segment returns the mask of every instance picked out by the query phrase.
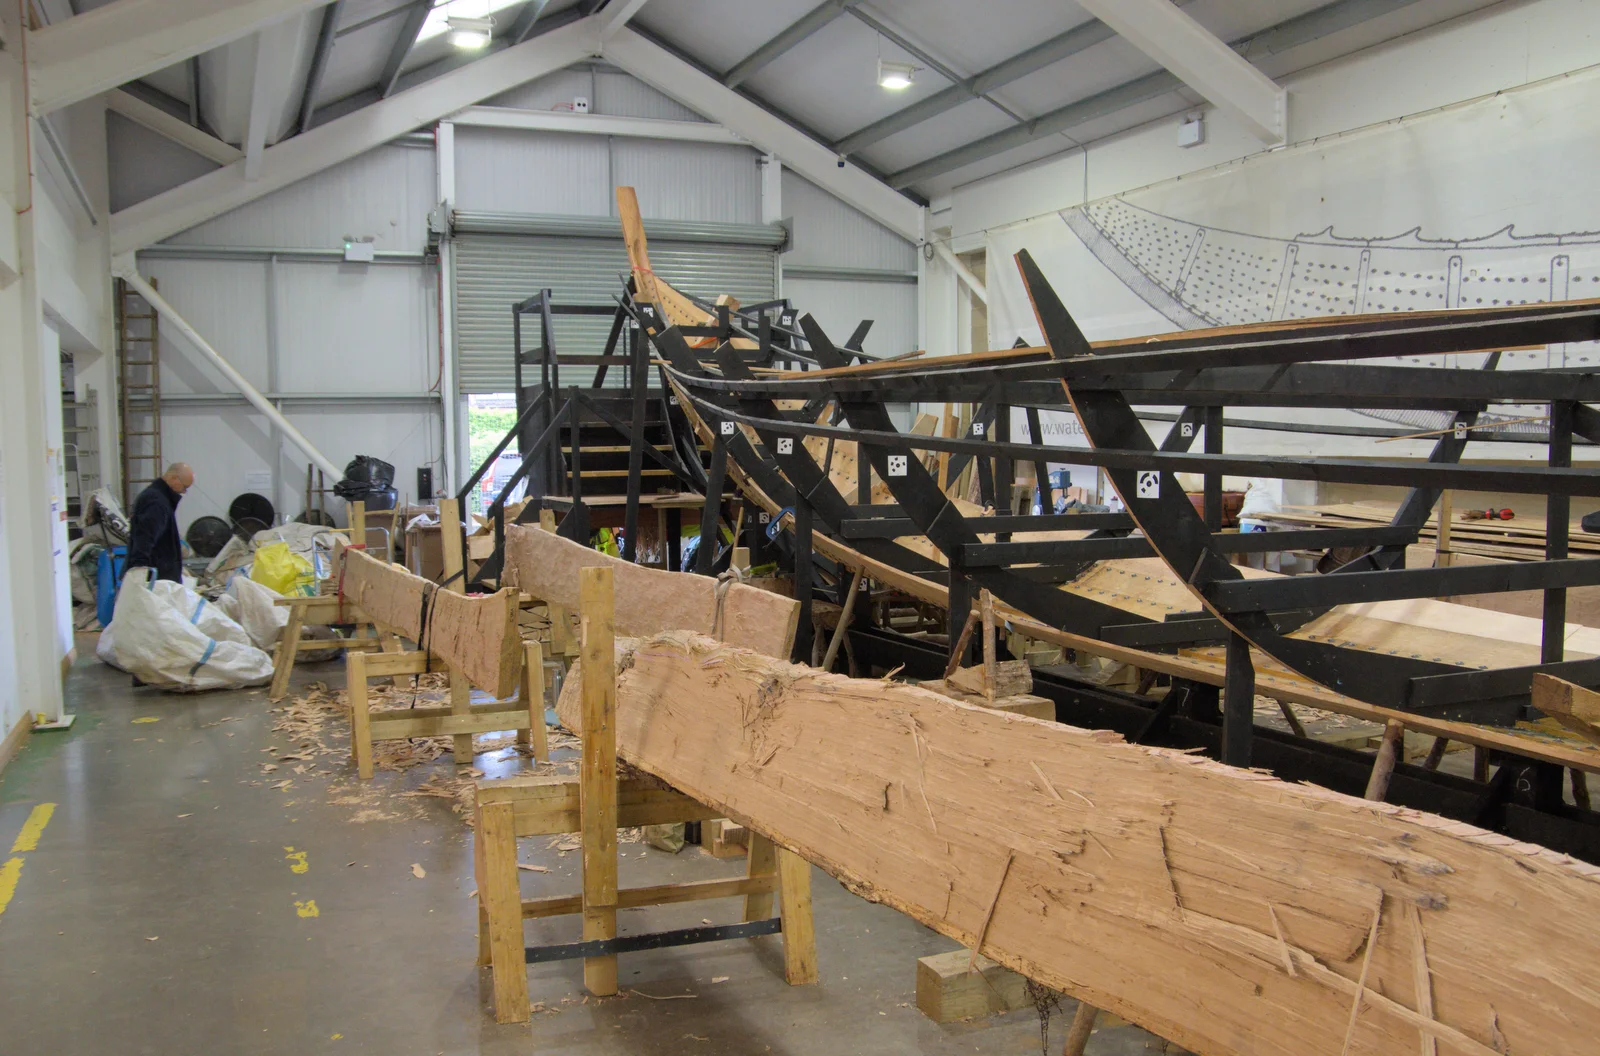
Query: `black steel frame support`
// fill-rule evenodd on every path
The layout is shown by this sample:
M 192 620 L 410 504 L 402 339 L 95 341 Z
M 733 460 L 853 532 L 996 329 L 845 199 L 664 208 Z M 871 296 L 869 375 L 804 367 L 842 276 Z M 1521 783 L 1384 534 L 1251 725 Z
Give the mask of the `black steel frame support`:
M 1545 664 L 1563 661 L 1566 620 L 1567 592 L 1566 587 L 1550 587 L 1545 590 L 1543 597 L 1541 658 Z M 1575 414 L 1573 402 L 1555 401 L 1550 404 L 1548 463 L 1552 468 L 1567 468 L 1572 466 L 1572 444 Z M 1546 561 L 1566 560 L 1569 551 L 1570 499 L 1567 495 L 1551 495 L 1547 496 L 1546 529 Z
M 1255 674 L 1248 640 L 1238 633 L 1231 633 L 1227 641 L 1225 682 L 1222 697 L 1223 716 L 1221 761 L 1233 766 L 1247 767 L 1251 765 L 1255 687 Z

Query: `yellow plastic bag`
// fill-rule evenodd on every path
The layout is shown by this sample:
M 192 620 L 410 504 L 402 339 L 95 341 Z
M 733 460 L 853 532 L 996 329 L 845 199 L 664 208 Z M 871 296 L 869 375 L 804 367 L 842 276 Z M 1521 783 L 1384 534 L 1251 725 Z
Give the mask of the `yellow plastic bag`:
M 262 546 L 256 553 L 250 578 L 254 581 L 270 588 L 285 596 L 310 596 L 316 594 L 316 578 L 313 564 L 305 557 L 294 553 L 285 541 Z

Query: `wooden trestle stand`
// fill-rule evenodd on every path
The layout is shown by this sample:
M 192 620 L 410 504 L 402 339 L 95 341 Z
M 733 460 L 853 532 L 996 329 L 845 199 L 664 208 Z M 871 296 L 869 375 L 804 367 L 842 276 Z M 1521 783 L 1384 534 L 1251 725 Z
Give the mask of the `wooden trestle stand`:
M 585 987 L 597 997 L 616 994 L 618 953 L 782 932 L 786 979 L 792 986 L 816 982 L 817 972 L 808 862 L 752 832 L 746 877 L 618 889 L 617 828 L 712 819 L 721 814 L 650 778 L 616 778 L 616 697 L 612 569 L 592 566 L 580 570 L 580 654 L 584 735 L 579 779 L 533 776 L 479 783 L 476 796 L 474 856 L 479 904 L 479 964 L 491 967 L 496 1020 L 523 1023 L 531 1015 L 526 969 L 528 963 L 583 957 Z M 582 888 L 579 894 L 522 899 L 516 838 L 572 832 L 582 834 Z M 616 910 L 743 895 L 743 923 L 616 937 Z M 581 913 L 583 942 L 525 948 L 524 920 Z M 781 916 L 771 919 L 774 893 L 778 895 Z
M 529 745 L 537 762 L 548 762 L 547 732 L 544 715 L 547 684 L 542 643 L 536 641 L 523 642 L 518 698 L 514 700 L 475 705 L 470 702 L 471 685 L 465 675 L 442 659 L 425 651 L 346 654 L 347 686 L 352 714 L 351 750 L 361 779 L 374 777 L 374 740 L 445 736 L 453 737 L 453 754 L 456 765 L 469 765 L 473 759 L 473 734 L 515 729 L 518 744 Z M 370 709 L 367 680 L 374 677 L 415 675 L 437 670 L 449 671 L 450 705 L 375 712 Z M 442 530 L 445 581 L 440 589 L 460 591 L 465 569 L 460 531 Z M 441 523 L 447 526 L 459 524 L 459 500 L 447 499 L 440 502 Z

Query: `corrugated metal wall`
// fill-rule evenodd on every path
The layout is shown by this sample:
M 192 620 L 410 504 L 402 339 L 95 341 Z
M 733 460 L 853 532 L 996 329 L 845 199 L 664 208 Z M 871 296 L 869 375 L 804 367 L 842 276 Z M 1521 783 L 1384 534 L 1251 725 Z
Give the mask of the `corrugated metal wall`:
M 611 305 L 629 268 L 625 248 L 615 239 L 477 233 L 460 235 L 455 242 L 456 306 L 456 342 L 459 386 L 464 393 L 510 392 L 514 384 L 512 306 L 549 287 L 557 303 Z M 775 254 L 771 248 L 751 245 L 655 241 L 650 246 L 652 267 L 683 291 L 710 299 L 728 292 L 747 304 L 773 298 L 775 286 Z M 605 317 L 566 317 L 555 319 L 557 351 L 600 353 L 610 324 Z M 562 384 L 588 384 L 592 370 L 563 371 Z M 534 320 L 525 318 L 524 348 L 539 342 Z
M 340 246 L 346 236 L 373 236 L 379 250 L 421 251 L 427 238 L 426 218 L 435 201 L 434 153 L 424 147 L 390 145 L 368 152 L 175 236 L 171 241 L 179 244 L 319 248 Z
M 875 356 L 895 355 L 914 350 L 917 343 L 916 308 L 916 287 L 908 284 L 801 279 L 784 276 L 783 291 L 799 312 L 812 314 L 836 343 L 843 343 L 862 319 L 875 320 L 862 349 Z
M 438 461 L 441 445 L 438 400 L 423 397 L 439 376 L 436 269 L 418 264 L 351 265 L 329 261 L 168 257 L 165 251 L 140 257 L 140 272 L 156 280 L 164 297 L 259 390 L 284 397 L 282 411 L 331 459 L 340 465 L 356 454 L 372 454 L 395 464 L 401 491 L 414 491 L 415 467 Z M 179 510 L 184 527 L 200 515 L 223 515 L 233 497 L 246 490 L 262 491 L 289 517 L 303 510 L 307 458 L 290 444 L 274 445 L 270 423 L 233 395 L 234 387 L 168 326 L 161 344 L 164 456 L 193 464 L 198 484 Z M 343 504 L 330 497 L 329 508 L 338 511 Z M 221 399 L 196 399 L 204 394 L 222 394 Z M 274 484 L 261 486 L 264 471 Z
M 456 208 L 472 211 L 600 216 L 616 215 L 612 187 L 634 186 L 646 219 L 687 219 L 733 223 L 757 223 L 761 214 L 760 180 L 755 151 L 744 147 L 552 133 L 533 134 L 516 130 L 461 127 L 456 131 Z
M 800 312 L 811 312 L 836 341 L 843 341 L 862 318 L 875 320 L 863 350 L 876 355 L 895 355 L 915 349 L 917 341 L 917 286 L 911 281 L 863 281 L 861 277 L 825 278 L 805 271 L 874 272 L 903 276 L 915 275 L 917 248 L 869 217 L 787 169 L 783 172 L 782 193 L 783 214 L 793 220 L 793 246 L 781 256 L 784 270 L 782 290 Z
M 785 265 L 810 265 L 849 269 L 912 271 L 916 270 L 916 247 L 877 222 L 786 168 L 782 178 L 783 215 L 795 219 L 794 245 L 784 256 Z

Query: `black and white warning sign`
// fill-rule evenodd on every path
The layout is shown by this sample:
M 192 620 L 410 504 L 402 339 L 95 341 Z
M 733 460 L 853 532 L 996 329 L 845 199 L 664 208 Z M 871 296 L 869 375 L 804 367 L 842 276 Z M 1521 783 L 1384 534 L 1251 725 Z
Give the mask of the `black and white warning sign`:
M 907 476 L 908 456 L 903 455 L 888 455 L 887 460 L 887 474 L 891 477 L 903 477 Z
M 732 436 L 735 432 L 735 423 L 731 421 L 722 421 L 720 424 L 720 434 L 723 436 Z
M 1155 499 L 1160 497 L 1160 471 L 1139 471 L 1137 476 L 1136 489 L 1136 496 L 1141 499 Z
M 789 455 L 793 454 L 794 448 L 794 441 L 792 437 L 782 437 L 777 440 L 777 453 L 780 455 Z
M 1182 422 L 1181 425 L 1180 435 L 1185 438 L 1191 438 L 1194 434 L 1194 422 Z
M 986 423 L 981 421 L 972 422 L 972 435 L 977 436 L 981 436 L 985 435 Z

